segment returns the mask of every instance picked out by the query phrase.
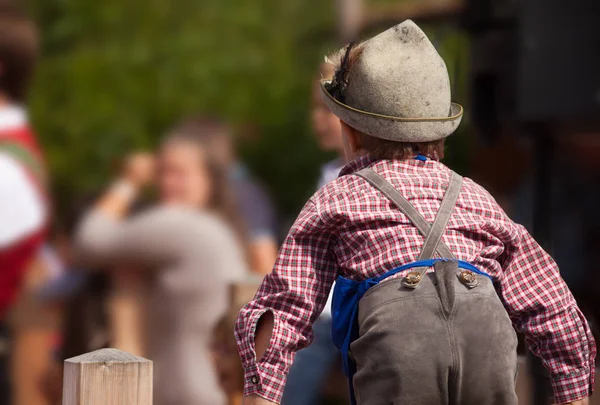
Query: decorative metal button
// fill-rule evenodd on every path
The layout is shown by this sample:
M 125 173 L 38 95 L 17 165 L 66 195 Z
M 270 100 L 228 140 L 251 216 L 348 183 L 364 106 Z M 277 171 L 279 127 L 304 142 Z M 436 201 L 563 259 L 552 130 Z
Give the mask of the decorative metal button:
M 407 287 L 411 288 L 415 288 L 421 280 L 422 276 L 419 272 L 415 271 L 410 271 L 405 277 L 403 281 L 403 284 Z
M 252 384 L 256 384 L 255 385 L 259 383 L 259 378 L 256 376 L 252 376 L 250 379 L 250 382 L 251 380 Z
M 478 281 L 474 272 L 467 270 L 463 271 L 461 271 L 458 275 L 459 280 L 469 288 L 473 288 L 478 285 Z

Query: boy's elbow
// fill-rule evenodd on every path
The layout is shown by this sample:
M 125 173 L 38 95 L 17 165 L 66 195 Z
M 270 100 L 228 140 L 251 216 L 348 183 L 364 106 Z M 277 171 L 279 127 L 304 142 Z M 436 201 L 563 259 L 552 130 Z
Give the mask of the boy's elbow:
M 258 362 L 266 352 L 270 343 L 274 328 L 274 316 L 272 311 L 266 311 L 259 319 L 257 324 L 255 340 L 255 346 L 256 358 Z

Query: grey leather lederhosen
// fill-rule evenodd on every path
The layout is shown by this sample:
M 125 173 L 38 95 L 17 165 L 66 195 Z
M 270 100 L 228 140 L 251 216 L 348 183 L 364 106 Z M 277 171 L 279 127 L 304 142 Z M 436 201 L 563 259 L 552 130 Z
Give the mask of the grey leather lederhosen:
M 359 302 L 358 317 L 358 337 L 350 346 L 350 354 L 356 365 L 353 383 L 357 403 L 361 405 L 471 405 L 517 405 L 515 385 L 517 369 L 517 338 L 508 315 L 499 298 L 489 277 L 460 269 L 456 260 L 436 261 L 433 273 L 426 273 L 427 267 L 412 271 L 403 279 L 398 278 L 386 280 L 368 290 Z M 453 255 L 441 239 L 459 194 L 462 178 L 454 173 L 433 225 L 429 224 L 389 183 L 370 169 L 365 169 L 357 173 L 393 201 L 426 238 L 419 260 L 432 259 L 436 252 L 441 258 L 454 259 Z

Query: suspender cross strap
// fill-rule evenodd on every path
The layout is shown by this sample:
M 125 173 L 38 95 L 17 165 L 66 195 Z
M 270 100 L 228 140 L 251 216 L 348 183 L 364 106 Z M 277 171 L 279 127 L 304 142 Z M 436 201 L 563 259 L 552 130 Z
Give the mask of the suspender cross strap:
M 399 210 L 407 217 L 425 238 L 424 245 L 419 256 L 419 260 L 425 260 L 432 259 L 436 252 L 442 258 L 452 259 L 454 257 L 452 253 L 442 240 L 443 235 L 459 195 L 462 183 L 462 177 L 454 172 L 452 173 L 449 184 L 433 224 L 429 224 L 417 210 L 386 180 L 381 176 L 369 168 L 365 168 L 354 174 L 364 179 L 377 189 L 396 205 Z M 421 267 L 414 270 L 407 274 L 403 283 L 406 287 L 415 288 L 418 286 L 427 270 L 427 267 Z

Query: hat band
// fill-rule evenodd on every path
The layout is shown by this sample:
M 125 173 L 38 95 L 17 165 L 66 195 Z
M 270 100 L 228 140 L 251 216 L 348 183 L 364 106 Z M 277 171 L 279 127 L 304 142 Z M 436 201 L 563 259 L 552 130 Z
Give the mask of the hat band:
M 429 122 L 450 121 L 455 120 L 463 115 L 463 107 L 459 104 L 450 102 L 452 106 L 453 105 L 458 106 L 459 110 L 456 114 L 446 117 L 435 117 L 413 118 L 406 118 L 390 116 L 370 112 L 361 110 L 350 106 L 341 102 L 332 96 L 324 85 L 331 82 L 331 80 L 321 80 L 320 84 L 324 92 L 331 101 L 347 109 L 361 114 L 370 116 L 378 118 L 382 118 L 396 121 L 401 122 Z

